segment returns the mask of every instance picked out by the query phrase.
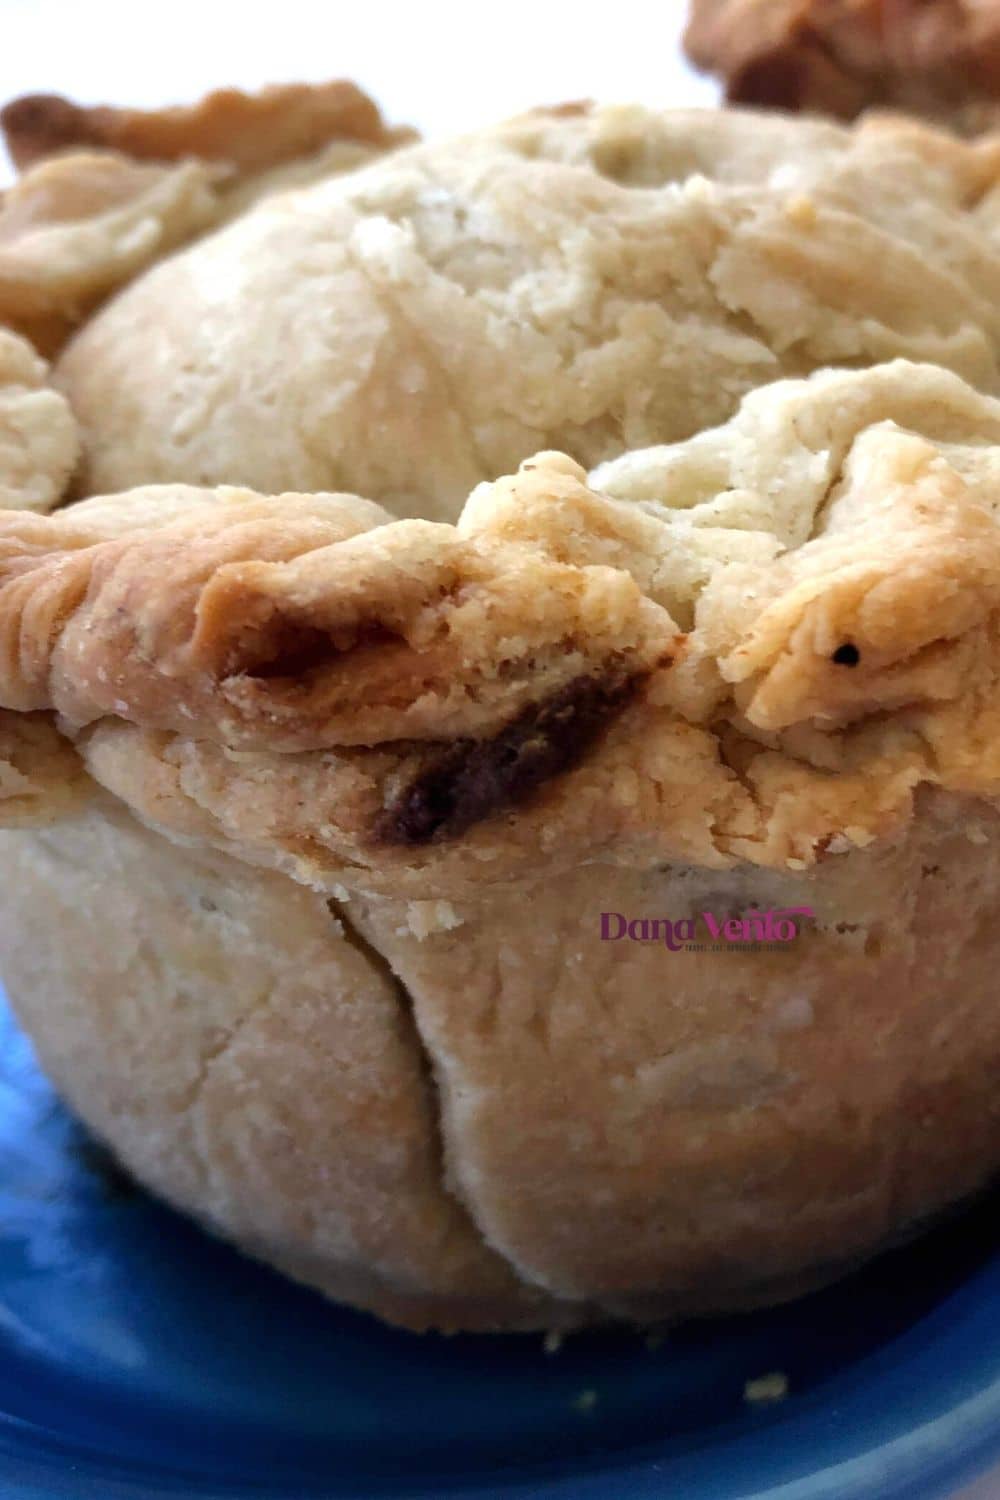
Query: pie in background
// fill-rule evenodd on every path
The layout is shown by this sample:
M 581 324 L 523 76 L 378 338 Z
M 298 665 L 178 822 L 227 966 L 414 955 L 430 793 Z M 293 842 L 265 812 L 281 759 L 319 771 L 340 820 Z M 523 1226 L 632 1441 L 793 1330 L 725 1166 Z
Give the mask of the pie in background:
M 883 106 L 935 119 L 969 133 L 994 127 L 1000 119 L 1000 3 L 996 0 L 693 0 L 684 43 L 694 64 L 719 76 L 732 103 L 817 112 L 849 120 L 871 107 Z

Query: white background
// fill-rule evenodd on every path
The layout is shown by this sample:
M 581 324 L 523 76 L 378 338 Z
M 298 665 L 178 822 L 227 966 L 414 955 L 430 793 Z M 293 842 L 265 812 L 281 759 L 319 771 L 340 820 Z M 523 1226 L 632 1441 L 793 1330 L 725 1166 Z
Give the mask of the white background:
M 190 99 L 224 83 L 253 88 L 267 82 L 351 77 L 376 97 L 394 122 L 416 124 L 427 134 L 464 130 L 538 104 L 583 97 L 632 98 L 665 105 L 714 101 L 715 87 L 683 66 L 677 44 L 685 7 L 682 0 L 612 0 L 598 8 L 562 0 L 508 0 L 488 5 L 472 0 L 271 0 L 267 3 L 215 3 L 205 0 L 0 0 L 0 100 L 25 92 L 65 92 L 82 102 L 161 103 Z
M 685 0 L 612 0 L 598 8 L 574 0 L 506 0 L 500 5 L 468 0 L 272 0 L 263 4 L 209 0 L 0 0 L 0 102 L 25 92 L 63 92 L 80 102 L 149 105 L 190 100 L 223 83 L 253 88 L 269 82 L 351 77 L 376 97 L 393 123 L 412 123 L 429 135 L 464 130 L 537 104 L 577 98 L 632 99 L 663 106 L 713 103 L 715 87 L 686 68 L 678 48 Z M 962 1500 L 1000 1500 L 1000 1471 L 963 1495 Z M 0 155 L 0 182 L 10 170 Z

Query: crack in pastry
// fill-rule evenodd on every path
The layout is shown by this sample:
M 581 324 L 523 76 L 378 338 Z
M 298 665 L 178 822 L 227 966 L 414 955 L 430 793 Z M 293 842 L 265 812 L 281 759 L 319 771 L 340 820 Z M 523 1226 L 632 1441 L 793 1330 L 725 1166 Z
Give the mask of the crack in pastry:
M 79 754 L 70 741 L 61 735 L 49 716 L 13 713 L 0 709 L 0 827 L 35 827 L 73 817 L 94 794 L 96 789 L 86 772 Z
M 1000 9 L 986 0 L 830 0 L 693 0 L 684 45 L 695 64 L 722 77 L 728 99 L 737 103 L 819 111 L 848 119 L 873 106 L 884 104 L 946 120 L 969 130 L 991 128 L 1000 118 Z
M 584 1312 L 526 1287 L 488 1245 L 444 1184 L 424 1055 L 384 961 L 340 934 L 322 898 L 282 878 L 247 868 L 210 852 L 176 848 L 102 801 L 53 829 L 4 834 L 5 899 L 0 919 L 6 981 L 48 1067 L 79 1114 L 134 1175 L 206 1225 L 297 1278 L 413 1327 L 575 1322 Z M 99 978 L 106 918 L 117 926 L 115 983 Z M 71 909 L 59 943 L 47 931 L 54 892 L 66 894 Z M 94 991 L 79 981 L 93 965 Z M 67 1078 L 65 1048 L 75 1059 Z
M 423 1087 L 425 1097 L 429 1155 L 432 1161 L 432 1172 L 442 1191 L 452 1200 L 456 1212 L 468 1227 L 469 1232 L 483 1243 L 486 1252 L 500 1254 L 486 1240 L 469 1205 L 457 1191 L 448 1171 L 441 1092 L 434 1055 L 420 1028 L 413 996 L 386 956 L 364 929 L 361 918 L 351 914 L 348 901 L 331 897 L 327 904 L 342 938 L 384 983 L 387 992 L 395 996 L 398 1028 L 406 1039 Z M 579 1308 L 579 1318 L 585 1317 L 587 1309 Z M 571 1309 L 566 1307 L 567 1318 L 572 1321 Z M 516 1276 L 516 1270 L 510 1266 L 511 1275 Z

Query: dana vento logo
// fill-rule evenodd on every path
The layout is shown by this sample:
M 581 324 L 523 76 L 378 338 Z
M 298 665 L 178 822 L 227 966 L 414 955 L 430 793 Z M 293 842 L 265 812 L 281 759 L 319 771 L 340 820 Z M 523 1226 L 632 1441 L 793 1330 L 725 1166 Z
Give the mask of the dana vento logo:
M 601 912 L 600 940 L 613 943 L 620 942 L 664 945 L 669 951 L 757 951 L 783 948 L 798 938 L 803 923 L 815 915 L 808 905 L 763 911 L 753 909 L 740 916 L 721 915 L 708 911 L 684 918 L 650 917 L 631 918 L 620 912 Z

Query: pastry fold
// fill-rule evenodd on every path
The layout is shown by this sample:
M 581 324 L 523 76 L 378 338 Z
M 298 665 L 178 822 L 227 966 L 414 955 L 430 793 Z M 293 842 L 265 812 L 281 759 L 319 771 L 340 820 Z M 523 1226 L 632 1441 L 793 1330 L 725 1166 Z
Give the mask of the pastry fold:
M 411 130 L 388 127 L 372 100 L 349 82 L 271 87 L 253 96 L 236 90 L 217 91 L 195 105 L 152 111 L 81 107 L 57 96 L 24 96 L 0 110 L 0 121 L 11 156 L 24 175 L 0 197 L 0 321 L 28 337 L 43 354 L 52 355 L 101 302 L 153 262 L 271 193 L 357 167 L 415 138 Z
M 664 859 L 806 868 L 838 846 L 865 845 L 906 825 L 922 785 L 991 799 L 1000 793 L 998 742 L 1000 405 L 939 368 L 899 362 L 864 372 L 828 372 L 754 392 L 730 423 L 682 444 L 631 453 L 588 476 L 564 454 L 540 454 L 509 476 L 473 491 L 456 525 L 392 518 L 374 503 L 349 495 L 259 495 L 230 487 L 155 486 L 83 502 L 45 517 L 19 510 L 0 514 L 0 708 L 56 717 L 93 775 L 149 821 L 328 887 L 347 879 L 448 893 L 466 884 L 507 880 L 542 858 L 561 868 L 598 855 L 639 867 Z
M 240 748 L 293 752 L 394 740 L 483 735 L 582 677 L 628 679 L 667 662 L 677 628 L 622 569 L 559 563 L 537 547 L 494 540 L 487 524 L 460 536 L 450 525 L 392 520 L 378 507 L 354 497 L 256 496 L 235 489 L 204 492 L 167 488 L 82 503 L 47 519 L 0 514 L 0 703 L 22 711 L 52 709 L 77 728 L 109 714 L 149 728 L 168 729 Z

